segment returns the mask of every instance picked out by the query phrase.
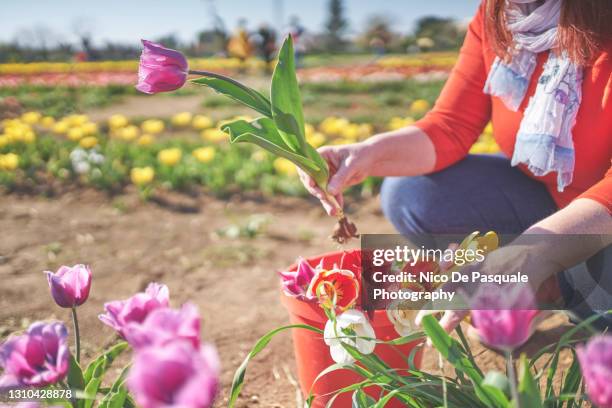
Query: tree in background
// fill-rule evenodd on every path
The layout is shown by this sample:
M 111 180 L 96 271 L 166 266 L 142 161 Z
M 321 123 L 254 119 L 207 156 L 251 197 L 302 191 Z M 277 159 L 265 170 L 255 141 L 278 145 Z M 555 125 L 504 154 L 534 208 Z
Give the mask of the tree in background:
M 379 55 L 395 49 L 399 46 L 399 35 L 392 31 L 392 18 L 384 15 L 372 15 L 367 20 L 363 34 L 357 39 L 359 45 L 362 49 L 372 51 Z
M 343 35 L 346 30 L 348 23 L 344 16 L 344 8 L 341 0 L 329 0 L 329 14 L 328 19 L 325 25 L 327 31 L 326 35 L 327 39 L 327 46 L 330 51 L 338 51 L 343 49 L 345 45 L 343 38 Z
M 456 49 L 460 47 L 465 33 L 465 28 L 460 26 L 456 21 L 450 18 L 443 18 L 435 16 L 426 16 L 419 19 L 416 24 L 416 29 L 414 34 L 417 44 L 422 50 L 443 50 Z

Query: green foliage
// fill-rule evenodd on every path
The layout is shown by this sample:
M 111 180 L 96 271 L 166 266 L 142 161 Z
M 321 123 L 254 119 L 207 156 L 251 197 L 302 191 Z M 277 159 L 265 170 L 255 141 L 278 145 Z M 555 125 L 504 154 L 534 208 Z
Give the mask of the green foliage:
M 22 108 L 26 110 L 38 111 L 45 115 L 56 117 L 64 116 L 73 113 L 93 108 L 107 106 L 118 101 L 125 95 L 135 94 L 133 87 L 129 87 L 117 85 L 82 87 L 62 86 L 26 85 L 22 85 L 17 87 L 0 87 L 0 100 L 5 97 L 12 97 L 16 98 Z
M 265 116 L 252 121 L 237 120 L 224 125 L 222 129 L 230 135 L 230 142 L 235 143 L 247 142 L 255 144 L 267 150 L 276 155 L 289 160 L 302 169 L 312 177 L 322 189 L 326 189 L 329 170 L 325 161 L 314 148 L 305 141 L 305 125 L 300 94 L 295 69 L 294 53 L 292 39 L 289 35 L 284 42 L 279 53 L 278 60 L 272 78 L 270 103 L 266 98 L 256 91 L 231 79 L 216 74 L 204 73 L 204 77 L 192 81 L 198 84 L 205 85 L 255 110 Z

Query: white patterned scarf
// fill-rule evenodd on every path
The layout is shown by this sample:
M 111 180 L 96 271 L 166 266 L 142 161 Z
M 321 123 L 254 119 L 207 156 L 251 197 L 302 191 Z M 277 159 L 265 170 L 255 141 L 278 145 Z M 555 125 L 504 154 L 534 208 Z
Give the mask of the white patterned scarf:
M 512 162 L 513 167 L 523 162 L 535 176 L 542 176 L 551 172 L 557 172 L 557 187 L 560 192 L 572 182 L 574 167 L 575 155 L 572 132 L 581 100 L 581 89 L 583 73 L 582 67 L 573 63 L 565 53 L 558 54 L 550 52 L 537 85 L 534 95 L 530 98 L 517 134 Z M 557 39 L 557 28 L 562 0 L 507 0 L 508 4 L 506 15 L 508 28 L 513 36 L 515 46 L 512 52 L 512 60 L 507 64 L 498 57 L 494 61 L 485 84 L 484 92 L 500 98 L 509 109 L 517 111 L 525 95 L 537 62 L 537 54 L 555 48 Z

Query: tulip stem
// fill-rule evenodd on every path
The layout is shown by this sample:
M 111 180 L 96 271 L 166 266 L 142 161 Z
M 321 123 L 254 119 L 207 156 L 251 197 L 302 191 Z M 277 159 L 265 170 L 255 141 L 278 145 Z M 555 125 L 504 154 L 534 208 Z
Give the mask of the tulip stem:
M 514 401 L 517 408 L 521 408 L 520 403 L 519 396 L 517 388 L 517 380 L 515 368 L 512 353 L 508 351 L 506 354 L 507 368 L 507 372 L 510 383 L 511 392 L 513 401 Z
M 78 321 L 76 309 L 76 306 L 73 306 L 71 310 L 72 312 L 72 317 L 74 328 L 75 343 L 76 351 L 76 360 L 79 365 L 80 363 L 80 355 L 81 351 L 80 342 L 80 334 Z
M 222 80 L 231 83 L 236 86 L 237 86 L 251 94 L 254 91 L 247 87 L 243 84 L 235 80 L 230 77 L 216 73 L 208 71 L 198 70 L 188 70 L 188 74 L 214 78 Z

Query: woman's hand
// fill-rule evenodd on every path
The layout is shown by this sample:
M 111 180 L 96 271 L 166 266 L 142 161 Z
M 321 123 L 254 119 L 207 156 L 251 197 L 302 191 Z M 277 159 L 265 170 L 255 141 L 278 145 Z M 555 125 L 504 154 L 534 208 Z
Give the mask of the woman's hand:
M 372 161 L 370 146 L 364 143 L 356 143 L 339 146 L 328 146 L 320 148 L 318 151 L 328 164 L 330 173 L 328 186 L 327 190 L 336 200 L 341 208 L 343 205 L 343 197 L 342 192 L 345 188 L 362 182 L 370 173 Z M 336 215 L 338 210 L 337 206 L 333 204 L 323 191 L 318 187 L 313 179 L 309 175 L 298 168 L 298 172 L 301 180 L 308 192 L 320 200 L 326 212 L 330 215 Z

